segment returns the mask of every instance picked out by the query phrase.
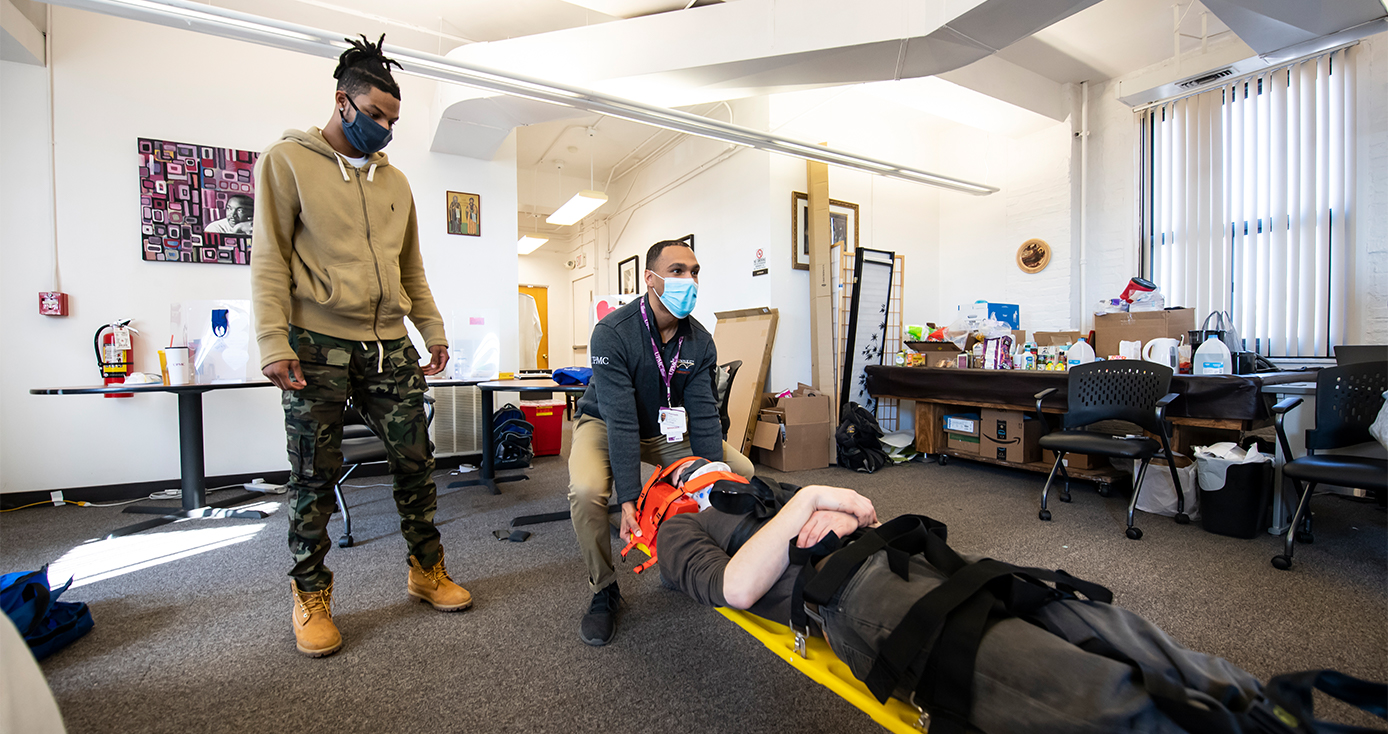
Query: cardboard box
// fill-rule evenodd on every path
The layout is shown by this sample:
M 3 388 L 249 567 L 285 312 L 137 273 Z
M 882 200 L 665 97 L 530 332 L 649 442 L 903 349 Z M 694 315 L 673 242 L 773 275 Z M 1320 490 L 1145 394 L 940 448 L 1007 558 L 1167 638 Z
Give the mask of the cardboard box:
M 1107 457 L 1073 453 L 1067 453 L 1063 462 L 1067 468 L 1084 469 L 1093 469 L 1109 465 Z M 1053 465 L 1056 457 L 1055 453 L 1049 450 L 1042 450 L 1042 462 L 1048 465 Z
M 831 442 L 830 397 L 802 384 L 792 396 L 778 398 L 772 393 L 764 393 L 758 421 L 753 434 L 752 443 L 758 450 L 760 463 L 782 471 L 795 471 L 829 466 Z
M 1033 333 L 1033 340 L 1037 346 L 1060 346 L 1072 344 L 1079 340 L 1084 335 L 1077 331 L 1037 331 Z
M 984 408 L 981 415 L 980 455 L 987 458 L 994 458 L 1014 463 L 1032 463 L 1040 460 L 1039 439 L 1042 433 L 1042 426 L 1035 418 L 1020 411 L 1008 411 Z
M 976 438 L 980 436 L 981 426 L 981 419 L 979 413 L 960 413 L 943 416 L 943 428 L 946 433 L 969 436 Z
M 952 433 L 947 433 L 946 445 L 948 449 L 961 454 L 976 455 L 980 454 L 980 439 L 978 438 L 965 435 Z
M 1188 332 L 1195 329 L 1195 313 L 1193 309 L 1183 308 L 1148 312 L 1103 314 L 1094 316 L 1095 342 L 1094 347 L 1096 357 L 1107 358 L 1112 355 L 1117 355 L 1120 341 L 1139 340 L 1145 344 L 1152 339 L 1166 337 L 1181 339 L 1188 336 Z
M 986 319 L 997 321 L 1008 324 L 1013 329 L 1018 328 L 1020 323 L 1019 314 L 1019 306 L 1015 304 L 994 303 L 983 301 L 979 301 L 974 303 L 958 306 L 959 315 L 967 319 L 971 326 Z

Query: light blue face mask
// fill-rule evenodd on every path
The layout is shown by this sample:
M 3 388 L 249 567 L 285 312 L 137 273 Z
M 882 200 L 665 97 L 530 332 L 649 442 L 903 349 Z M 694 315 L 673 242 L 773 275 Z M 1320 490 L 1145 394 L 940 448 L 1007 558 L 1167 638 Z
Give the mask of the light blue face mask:
M 652 271 L 648 271 L 665 282 L 664 292 L 658 297 L 672 315 L 680 319 L 687 317 L 694 309 L 697 298 L 697 282 L 692 278 L 665 278 L 656 274 Z

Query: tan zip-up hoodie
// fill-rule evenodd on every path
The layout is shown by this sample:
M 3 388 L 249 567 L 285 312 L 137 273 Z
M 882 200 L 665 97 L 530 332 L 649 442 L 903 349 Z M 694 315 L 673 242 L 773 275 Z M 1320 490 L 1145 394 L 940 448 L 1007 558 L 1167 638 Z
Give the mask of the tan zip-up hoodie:
M 419 245 L 415 208 L 408 180 L 378 151 L 359 169 L 338 155 L 316 127 L 304 132 L 290 129 L 261 155 L 255 167 L 256 190 L 251 262 L 253 310 L 262 368 L 276 361 L 298 359 L 288 340 L 289 325 L 352 341 L 377 341 L 406 337 L 404 317 L 409 316 L 429 346 L 447 345 L 443 323 L 426 280 Z

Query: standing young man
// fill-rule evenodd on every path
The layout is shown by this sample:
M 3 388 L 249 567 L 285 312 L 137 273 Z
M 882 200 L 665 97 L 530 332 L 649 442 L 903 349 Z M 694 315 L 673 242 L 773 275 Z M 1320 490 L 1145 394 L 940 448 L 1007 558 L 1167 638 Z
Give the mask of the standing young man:
M 323 563 L 331 542 L 325 528 L 336 507 L 333 487 L 342 463 L 343 410 L 350 399 L 387 446 L 402 534 L 409 546 L 407 593 L 443 611 L 459 611 L 472 605 L 471 595 L 447 576 L 435 516 L 434 464 L 424 408 L 425 376 L 441 373 L 449 358 L 442 320 L 424 276 L 412 193 L 407 180 L 380 151 L 389 141 L 399 114 L 400 92 L 388 68 L 395 63 L 364 38 L 340 56 L 332 116 L 323 129 L 289 130 L 259 158 L 251 266 L 256 329 L 263 373 L 282 390 L 290 464 L 289 545 L 292 555 L 293 627 L 298 651 L 313 657 L 331 655 L 343 642 L 331 616 L 332 573 Z M 403 323 L 407 315 L 423 335 L 432 359 L 422 370 Z
M 635 502 L 641 490 L 641 462 L 666 465 L 690 455 L 727 463 L 736 473 L 751 479 L 753 464 L 722 439 L 722 429 L 715 395 L 716 349 L 708 331 L 690 315 L 696 302 L 699 265 L 692 249 L 682 241 L 661 241 L 650 247 L 646 257 L 646 295 L 606 316 L 593 330 L 590 347 L 593 380 L 577 405 L 569 461 L 572 520 L 594 595 L 580 625 L 580 638 L 587 644 L 601 646 L 614 636 L 621 597 L 615 578 L 608 518 L 608 501 L 614 489 L 622 505 L 621 536 L 626 541 L 637 528 Z

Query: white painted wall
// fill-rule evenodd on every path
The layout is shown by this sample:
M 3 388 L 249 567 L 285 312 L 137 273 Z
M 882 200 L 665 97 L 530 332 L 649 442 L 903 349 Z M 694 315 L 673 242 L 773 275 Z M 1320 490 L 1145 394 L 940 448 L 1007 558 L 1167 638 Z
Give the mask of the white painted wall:
M 1388 34 L 1379 34 L 1363 41 L 1357 51 L 1357 175 L 1356 200 L 1358 216 L 1355 234 L 1354 262 L 1350 268 L 1352 296 L 1348 313 L 1347 343 L 1388 343 Z
M 167 342 L 169 303 L 188 299 L 249 298 L 249 267 L 144 262 L 140 259 L 136 137 L 148 137 L 253 150 L 263 149 L 286 129 L 325 124 L 331 111 L 332 61 L 63 8 L 54 8 L 58 233 L 63 290 L 70 294 L 72 315 L 62 320 L 37 315 L 36 292 L 51 288 L 45 70 L 0 61 L 7 110 L 28 110 L 3 117 L 6 145 L 0 148 L 0 239 L 0 310 L 16 352 L 0 368 L 0 492 L 14 492 L 177 478 L 179 474 L 174 396 L 158 395 L 119 400 L 90 397 L 30 396 L 31 387 L 98 383 L 90 339 L 99 324 L 131 316 L 141 332 L 135 359 L 139 371 L 157 370 L 156 347 Z M 491 162 L 430 153 L 428 135 L 433 83 L 402 76 L 402 125 L 388 151 L 391 161 L 410 176 L 419 210 L 422 246 L 432 288 L 444 316 L 490 302 L 507 304 L 500 312 L 504 370 L 517 364 L 515 289 L 516 187 L 513 138 Z M 279 394 L 269 387 L 205 396 L 207 472 L 212 475 L 287 469 Z M 445 235 L 444 191 L 452 189 L 482 194 L 484 236 L 477 238 Z M 244 90 L 228 83 L 228 68 L 252 83 Z
M 696 253 L 701 265 L 700 287 L 694 316 L 710 331 L 715 331 L 717 312 L 772 305 L 769 276 L 752 277 L 752 260 L 757 249 L 768 247 L 769 221 L 775 214 L 766 207 L 767 154 L 744 149 L 729 150 L 728 145 L 699 138 L 689 138 L 613 187 L 608 206 L 612 210 L 596 228 L 594 261 L 600 273 L 599 284 L 608 294 L 616 290 L 618 263 L 636 254 L 642 272 L 647 267 L 646 251 L 654 242 L 695 234 Z M 733 103 L 734 118 L 740 126 L 764 127 L 767 103 L 760 99 Z
M 1068 123 L 1056 123 L 1043 130 L 1017 139 L 954 125 L 942 138 L 950 142 L 941 149 L 941 164 L 951 170 L 968 171 L 965 177 L 999 186 L 1002 191 L 986 197 L 954 196 L 940 207 L 939 296 L 937 319 L 952 320 L 958 306 L 978 300 L 1018 304 L 1022 330 L 1030 331 L 1078 328 L 1072 321 L 1071 302 L 1075 285 L 1072 275 L 1071 169 L 1072 137 Z M 1029 238 L 1043 238 L 1052 248 L 1052 260 L 1046 269 L 1034 275 L 1022 272 L 1014 261 L 1018 247 Z

